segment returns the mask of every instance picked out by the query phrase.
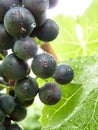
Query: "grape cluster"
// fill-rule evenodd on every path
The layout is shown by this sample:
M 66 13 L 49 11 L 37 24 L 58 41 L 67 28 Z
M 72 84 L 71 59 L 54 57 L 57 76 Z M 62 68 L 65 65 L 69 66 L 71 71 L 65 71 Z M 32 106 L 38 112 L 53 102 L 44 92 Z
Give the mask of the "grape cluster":
M 44 51 L 38 54 L 39 45 L 37 43 L 36 38 L 44 42 L 49 42 L 53 40 L 57 37 L 59 32 L 59 28 L 57 24 L 54 20 L 47 18 L 46 11 L 52 8 L 57 4 L 58 0 L 0 0 L 0 58 L 1 62 L 0 67 L 0 90 L 6 87 L 6 93 L 0 91 L 0 130 L 22 130 L 24 129 L 15 122 L 21 121 L 26 117 L 27 113 L 27 107 L 33 104 L 35 98 L 38 93 L 40 101 L 47 105 L 53 105 L 60 101 L 62 94 L 59 84 L 66 84 L 72 81 L 74 74 L 73 69 L 68 65 L 63 63 L 57 65 L 57 62 L 53 55 Z M 46 79 L 50 77 L 54 78 L 54 82 L 46 82 L 40 87 L 35 77 L 29 75 L 32 71 L 34 75 L 39 78 Z M 29 58 L 32 60 L 30 66 L 28 63 Z M 7 53 L 9 49 L 12 53 Z

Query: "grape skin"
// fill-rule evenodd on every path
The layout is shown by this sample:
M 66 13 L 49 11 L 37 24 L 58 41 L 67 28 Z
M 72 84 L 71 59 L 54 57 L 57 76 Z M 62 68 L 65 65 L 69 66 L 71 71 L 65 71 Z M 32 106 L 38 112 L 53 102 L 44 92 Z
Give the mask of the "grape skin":
M 29 76 L 30 77 L 25 77 L 24 79 L 18 80 L 16 81 L 14 87 L 14 91 L 17 97 L 21 99 L 27 100 L 31 100 L 34 99 L 34 98 L 36 95 L 39 89 L 38 86 L 38 82 L 37 84 L 36 80 Z
M 17 57 L 23 60 L 27 60 L 34 57 L 37 53 L 37 52 L 38 49 L 37 44 L 34 40 L 34 39 L 29 36 L 16 40 L 15 44 L 14 42 L 13 50 L 14 52 Z
M 58 64 L 58 67 L 57 65 L 56 70 L 53 77 L 54 77 L 55 81 L 60 84 L 66 84 L 71 82 L 74 76 L 74 74 L 73 70 L 71 66 L 67 64 L 61 63 L 62 64 Z
M 54 57 L 48 53 L 44 53 L 46 52 L 39 54 L 35 56 L 32 62 L 31 67 L 32 70 L 35 75 L 41 78 L 47 78 L 52 76 L 55 70 L 56 66 L 56 61 Z
M 4 18 L 4 25 L 7 32 L 11 35 L 15 37 L 23 37 L 29 35 L 33 30 L 36 26 L 36 24 L 33 14 L 27 9 L 23 7 L 14 7 L 10 9 L 9 9 L 5 15 Z
M 59 87 L 56 83 L 52 82 L 49 82 L 45 83 L 41 88 L 40 86 L 39 93 L 39 97 L 42 102 L 47 105 L 53 105 L 57 103 L 61 98 L 61 91 Z
M 3 50 L 7 50 L 12 48 L 15 40 L 10 34 L 9 35 L 5 29 L 4 25 L 2 24 L 0 24 L 0 50 L 2 51 Z
M 0 109 L 0 125 L 2 125 L 3 124 L 5 119 L 5 115 L 2 109 Z
M 14 109 L 16 105 L 14 98 L 12 96 L 4 94 L 5 95 L 1 95 L 0 98 L 0 107 L 4 112 L 6 114 L 10 114 Z
M 14 112 L 10 113 L 10 119 L 14 121 L 20 121 L 24 120 L 25 116 L 26 118 L 27 113 L 27 109 L 23 107 L 21 107 L 17 105 L 13 111 Z
M 19 0 L 0 0 L 0 21 L 3 21 L 4 16 L 8 10 L 14 6 L 18 6 L 19 2 Z
M 47 19 L 43 25 L 38 27 L 35 31 L 35 36 L 42 41 L 49 42 L 50 41 L 54 41 L 52 40 L 56 39 L 57 35 L 58 37 L 59 32 L 59 28 L 55 21 L 51 19 Z
M 41 14 L 47 10 L 49 6 L 49 0 L 22 0 L 22 2 L 25 8 L 29 9 L 32 13 L 32 14 L 36 15 Z
M 28 73 L 29 66 L 28 66 L 27 62 L 16 57 L 15 54 L 11 53 L 13 54 L 10 54 L 6 57 L 4 59 L 1 65 L 1 69 L 2 73 L 3 76 L 9 79 L 16 80 L 18 80 L 24 78 Z

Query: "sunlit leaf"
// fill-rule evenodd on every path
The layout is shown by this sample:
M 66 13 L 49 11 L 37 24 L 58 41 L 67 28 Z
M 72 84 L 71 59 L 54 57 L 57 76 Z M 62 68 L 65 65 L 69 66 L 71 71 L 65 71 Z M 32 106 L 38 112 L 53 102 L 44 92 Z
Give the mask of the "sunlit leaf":
M 93 1 L 83 14 L 82 16 L 78 16 L 75 18 L 71 17 L 73 16 L 67 16 L 69 17 L 62 15 L 62 14 L 55 17 L 54 19 L 58 24 L 60 28 L 60 32 L 58 37 L 53 41 L 51 43 L 52 46 L 56 52 L 60 60 L 61 61 L 65 60 L 64 59 L 72 57 L 73 58 L 79 56 L 83 56 L 92 55 L 98 53 L 98 19 L 97 14 L 98 16 L 98 0 L 93 0 Z
M 77 17 L 77 22 L 81 28 L 83 35 L 83 39 L 80 39 L 85 42 L 86 45 L 85 45 L 87 52 L 87 54 L 91 54 L 98 53 L 98 16 L 97 18 L 98 10 L 98 0 L 93 0 L 93 1 L 90 6 L 84 13 L 82 16 Z
M 94 130 L 92 129 L 97 130 L 98 128 L 98 60 L 98 56 L 94 56 L 90 57 L 82 57 L 74 59 L 70 59 L 69 61 L 66 61 L 66 63 L 71 64 L 74 70 L 75 74 L 75 76 L 73 82 L 67 85 L 65 85 L 61 86 L 62 94 L 63 92 L 62 98 L 60 102 L 53 106 L 47 106 L 45 105 L 42 111 L 42 115 L 41 119 L 40 119 L 43 125 L 42 130 Z
M 52 40 L 51 45 L 54 49 L 58 56 L 60 60 L 61 61 L 69 57 L 78 56 L 78 53 L 84 53 L 80 51 L 82 51 L 82 50 L 81 46 L 80 46 L 78 38 L 76 32 L 76 23 L 75 19 L 71 16 L 66 17 L 63 14 L 56 16 L 54 19 L 57 23 L 58 24 L 60 29 L 58 37 L 53 41 Z

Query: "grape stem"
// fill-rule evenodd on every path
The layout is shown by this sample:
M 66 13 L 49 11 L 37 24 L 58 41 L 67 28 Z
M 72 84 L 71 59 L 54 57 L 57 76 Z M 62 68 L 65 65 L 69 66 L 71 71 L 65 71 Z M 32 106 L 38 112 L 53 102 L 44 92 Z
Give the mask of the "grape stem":
M 0 52 L 0 57 L 3 61 L 4 57 Z
M 0 87 L 2 88 L 9 89 L 13 88 L 13 86 L 8 86 L 0 83 Z
M 41 48 L 45 51 L 53 55 L 58 63 L 60 62 L 60 61 L 56 53 L 52 47 L 49 42 L 44 42 L 46 43 L 41 44 Z

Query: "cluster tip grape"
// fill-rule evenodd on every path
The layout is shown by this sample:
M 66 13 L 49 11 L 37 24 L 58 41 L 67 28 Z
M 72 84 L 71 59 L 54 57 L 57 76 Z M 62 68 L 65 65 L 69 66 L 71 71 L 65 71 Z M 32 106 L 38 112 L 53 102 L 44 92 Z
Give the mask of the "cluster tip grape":
M 0 130 L 24 130 L 17 122 L 25 119 L 27 115 L 27 107 L 33 104 L 35 98 L 38 93 L 38 95 L 40 100 L 43 104 L 48 105 L 54 105 L 59 102 L 62 96 L 60 85 L 66 84 L 71 82 L 74 76 L 73 68 L 69 65 L 64 63 L 58 63 L 53 55 L 43 50 L 41 53 L 38 53 L 40 46 L 37 41 L 48 42 L 55 40 L 59 33 L 59 27 L 57 23 L 53 20 L 47 17 L 46 11 L 56 6 L 59 0 L 0 0 L 0 62 L 0 100 Z M 40 78 L 45 79 L 45 83 L 40 87 L 36 77 Z M 51 77 L 54 81 L 46 81 L 46 79 Z M 31 60 L 31 64 L 29 66 L 28 62 L 29 58 Z M 34 77 L 30 75 L 31 71 L 35 75 Z M 5 89 L 6 92 L 1 90 Z M 10 49 L 10 54 L 9 52 Z

